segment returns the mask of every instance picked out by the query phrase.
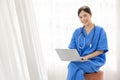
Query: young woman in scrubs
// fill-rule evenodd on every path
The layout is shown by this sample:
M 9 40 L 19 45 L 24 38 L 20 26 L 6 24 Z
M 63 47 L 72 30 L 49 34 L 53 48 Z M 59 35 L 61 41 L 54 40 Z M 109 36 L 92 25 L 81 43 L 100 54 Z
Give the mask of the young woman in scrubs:
M 108 46 L 106 33 L 104 29 L 102 27 L 95 24 L 91 21 L 92 14 L 90 8 L 87 6 L 82 6 L 82 7 L 78 9 L 78 16 L 80 20 L 83 24 L 84 25 L 80 27 L 75 30 L 74 32 L 70 43 L 69 46 L 70 49 L 77 49 L 78 52 L 81 57 L 82 55 L 82 60 L 84 61 L 71 61 L 68 66 L 68 71 L 67 80 L 85 80 L 84 78 L 84 74 L 87 73 L 89 73 L 98 72 L 100 68 L 101 67 L 105 64 L 106 60 L 106 56 L 105 54 L 108 50 Z

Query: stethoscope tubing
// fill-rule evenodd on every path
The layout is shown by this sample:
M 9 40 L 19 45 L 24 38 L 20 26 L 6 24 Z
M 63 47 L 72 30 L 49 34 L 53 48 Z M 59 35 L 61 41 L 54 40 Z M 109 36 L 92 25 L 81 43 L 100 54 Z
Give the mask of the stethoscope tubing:
M 86 40 L 85 35 L 83 32 L 84 28 L 84 25 L 79 35 L 78 36 L 78 45 L 80 49 L 83 49 L 84 48 L 86 44 Z M 89 43 L 90 49 L 92 47 L 92 43 L 94 38 L 96 29 L 94 25 L 94 31 L 90 44 Z M 82 34 L 84 38 L 83 39 L 84 43 L 83 41 L 83 46 L 80 45 L 80 41 L 79 41 L 81 34 Z

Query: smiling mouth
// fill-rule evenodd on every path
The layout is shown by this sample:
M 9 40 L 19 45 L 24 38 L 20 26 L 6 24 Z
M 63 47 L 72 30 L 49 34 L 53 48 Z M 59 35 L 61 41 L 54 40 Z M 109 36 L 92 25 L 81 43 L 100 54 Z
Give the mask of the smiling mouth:
M 84 21 L 83 24 L 86 24 L 87 22 L 88 21 Z

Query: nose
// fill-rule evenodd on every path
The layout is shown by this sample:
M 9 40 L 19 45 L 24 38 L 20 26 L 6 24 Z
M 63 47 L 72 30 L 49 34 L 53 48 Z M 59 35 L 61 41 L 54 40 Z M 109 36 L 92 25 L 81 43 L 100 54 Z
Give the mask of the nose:
M 86 19 L 87 18 L 83 17 L 82 20 L 85 21 Z
M 84 16 L 82 19 L 81 17 L 81 21 L 83 24 L 86 20 L 86 18 Z

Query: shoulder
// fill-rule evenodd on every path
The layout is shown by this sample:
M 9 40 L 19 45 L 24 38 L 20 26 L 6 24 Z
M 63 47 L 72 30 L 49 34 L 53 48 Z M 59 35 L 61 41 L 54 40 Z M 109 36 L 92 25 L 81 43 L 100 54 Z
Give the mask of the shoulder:
M 83 27 L 78 27 L 80 28 L 76 28 L 75 31 L 76 32 L 80 31 L 82 28 Z
M 96 31 L 101 32 L 105 32 L 104 28 L 98 25 L 95 25 Z
M 75 29 L 74 32 L 75 33 L 80 33 L 82 29 L 82 27 L 79 27 Z
M 73 37 L 76 37 L 81 33 L 82 27 L 80 27 L 76 28 L 73 32 Z
M 96 28 L 96 35 L 102 36 L 106 36 L 106 32 L 103 27 L 97 25 L 95 26 Z

